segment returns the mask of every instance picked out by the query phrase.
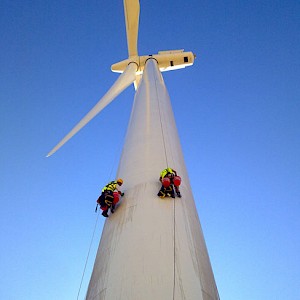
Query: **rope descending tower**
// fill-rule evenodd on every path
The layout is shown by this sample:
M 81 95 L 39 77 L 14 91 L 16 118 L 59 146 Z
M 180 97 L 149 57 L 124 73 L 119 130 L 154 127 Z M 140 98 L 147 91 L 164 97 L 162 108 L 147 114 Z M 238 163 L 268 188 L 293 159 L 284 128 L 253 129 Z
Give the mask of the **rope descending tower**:
M 96 258 L 86 297 L 87 300 L 118 299 L 142 299 L 146 300 L 165 299 L 218 300 L 219 298 L 190 186 L 169 97 L 162 77 L 155 60 L 148 60 L 141 81 L 136 94 L 117 176 L 124 178 L 124 184 L 125 196 L 115 213 L 106 220 Z M 167 199 L 163 200 L 156 196 L 160 184 L 158 180 L 159 172 L 166 166 L 165 152 L 170 165 L 174 165 L 183 178 L 181 188 L 183 198 Z M 162 128 L 168 136 L 163 137 Z M 163 117 L 160 125 L 160 110 Z

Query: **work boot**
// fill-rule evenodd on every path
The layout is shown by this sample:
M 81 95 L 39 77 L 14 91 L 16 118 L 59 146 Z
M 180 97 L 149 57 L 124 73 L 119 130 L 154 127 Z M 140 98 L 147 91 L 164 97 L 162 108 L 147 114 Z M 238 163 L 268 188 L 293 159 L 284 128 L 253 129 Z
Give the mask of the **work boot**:
M 177 195 L 180 199 L 182 197 L 180 193 L 181 192 L 177 192 Z
M 114 211 L 115 207 L 113 204 L 111 207 L 111 213 L 114 213 L 115 209 Z
M 167 194 L 169 197 L 175 198 L 175 193 L 173 191 Z
M 102 215 L 107 218 L 108 216 L 107 212 L 109 211 L 104 211 L 103 210 Z
M 165 199 L 165 194 L 160 191 L 157 195 L 158 196 L 163 199 L 164 197 Z

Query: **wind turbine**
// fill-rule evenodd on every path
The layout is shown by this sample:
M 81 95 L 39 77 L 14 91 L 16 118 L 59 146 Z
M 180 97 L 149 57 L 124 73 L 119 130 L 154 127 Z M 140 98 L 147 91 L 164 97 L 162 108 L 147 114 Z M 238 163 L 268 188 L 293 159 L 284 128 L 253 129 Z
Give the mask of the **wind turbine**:
M 102 110 L 110 103 L 125 89 L 132 83 L 137 87 L 146 64 L 147 60 L 152 58 L 156 60 L 159 66 L 160 71 L 166 71 L 184 68 L 193 64 L 195 56 L 192 52 L 184 52 L 184 50 L 161 51 L 154 55 L 138 56 L 137 46 L 138 30 L 140 7 L 139 0 L 124 0 L 124 7 L 126 26 L 128 52 L 129 58 L 112 65 L 111 68 L 112 72 L 122 73 L 109 90 L 72 130 L 47 154 L 47 158 L 54 153 L 70 139 Z
M 129 58 L 111 66 L 113 71 L 122 73 L 115 83 L 104 96 L 84 118 L 47 154 L 50 156 L 75 134 L 131 83 L 135 83 L 136 93 L 118 170 L 117 177 L 123 178 L 125 195 L 116 212 L 107 219 L 104 226 L 94 266 L 86 296 L 86 300 L 113 300 L 118 299 L 127 300 L 179 299 L 198 300 L 219 300 L 219 296 L 195 205 L 181 148 L 174 117 L 168 93 L 162 77 L 161 72 L 185 67 L 193 64 L 195 56 L 192 52 L 177 51 L 161 51 L 156 55 L 138 56 L 137 41 L 140 6 L 138 0 L 124 0 L 124 5 L 128 50 Z M 182 198 L 163 200 L 156 196 L 160 186 L 158 179 L 160 171 L 167 166 L 174 167 L 182 177 L 181 191 Z

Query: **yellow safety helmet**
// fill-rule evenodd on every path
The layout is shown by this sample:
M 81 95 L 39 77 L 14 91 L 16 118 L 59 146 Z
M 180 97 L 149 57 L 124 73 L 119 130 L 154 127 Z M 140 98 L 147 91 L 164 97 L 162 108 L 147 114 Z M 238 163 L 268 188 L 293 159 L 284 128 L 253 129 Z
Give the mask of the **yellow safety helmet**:
M 123 184 L 123 180 L 121 178 L 117 179 L 117 181 L 118 185 L 122 185 Z

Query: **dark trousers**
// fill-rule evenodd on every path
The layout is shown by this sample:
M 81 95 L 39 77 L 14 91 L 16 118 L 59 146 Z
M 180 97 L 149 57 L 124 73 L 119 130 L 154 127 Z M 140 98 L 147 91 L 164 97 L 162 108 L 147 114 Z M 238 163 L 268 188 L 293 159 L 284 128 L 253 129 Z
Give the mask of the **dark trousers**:
M 173 183 L 172 185 L 171 183 L 169 187 L 164 187 L 163 184 L 158 194 L 158 196 L 163 197 L 170 196 L 174 198 L 175 196 L 173 185 Z
M 105 210 L 106 211 L 111 207 L 114 199 L 113 192 L 108 190 L 103 192 L 102 193 L 99 197 L 97 201 L 100 205 L 101 209 Z

